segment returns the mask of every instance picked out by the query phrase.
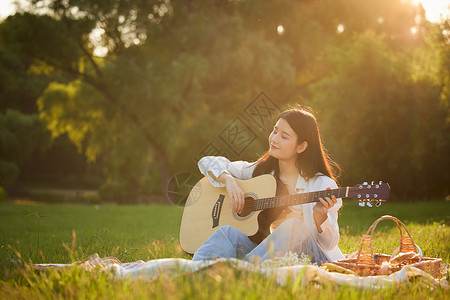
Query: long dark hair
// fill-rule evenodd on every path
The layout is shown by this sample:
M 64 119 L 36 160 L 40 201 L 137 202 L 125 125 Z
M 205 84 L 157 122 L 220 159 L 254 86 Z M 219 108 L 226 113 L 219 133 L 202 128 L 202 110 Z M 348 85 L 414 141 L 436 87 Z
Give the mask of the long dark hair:
M 301 176 L 308 180 L 313 177 L 319 172 L 337 181 L 341 171 L 340 166 L 332 160 L 323 146 L 320 135 L 318 123 L 314 115 L 310 112 L 300 107 L 289 109 L 281 113 L 278 117 L 283 119 L 287 122 L 297 135 L 299 144 L 305 141 L 308 143 L 306 150 L 297 156 L 296 164 Z M 268 174 L 274 171 L 275 177 L 279 180 L 279 167 L 278 160 L 270 155 L 268 150 L 256 161 L 257 165 L 253 173 L 253 177 L 264 174 Z

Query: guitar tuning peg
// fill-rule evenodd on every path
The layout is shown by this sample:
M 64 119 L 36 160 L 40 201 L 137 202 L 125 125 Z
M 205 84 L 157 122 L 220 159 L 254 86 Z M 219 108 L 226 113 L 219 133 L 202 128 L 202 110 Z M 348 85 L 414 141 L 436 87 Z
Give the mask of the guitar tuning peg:
M 376 206 L 376 207 L 380 207 L 382 203 L 381 201 L 377 201 Z
M 372 207 L 374 206 L 370 203 L 372 202 L 368 202 L 366 203 L 368 207 Z
M 368 182 L 363 182 L 363 185 L 368 185 Z
M 365 206 L 365 202 L 361 201 L 360 200 L 359 205 L 360 207 L 364 207 Z
M 371 181 L 371 185 L 374 185 L 374 181 Z
M 381 181 L 379 181 L 380 186 L 383 182 Z

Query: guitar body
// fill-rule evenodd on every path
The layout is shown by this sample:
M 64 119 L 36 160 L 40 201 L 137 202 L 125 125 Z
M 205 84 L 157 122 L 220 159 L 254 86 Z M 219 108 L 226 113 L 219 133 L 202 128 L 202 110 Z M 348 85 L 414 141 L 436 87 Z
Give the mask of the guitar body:
M 282 208 L 275 208 L 256 211 L 252 211 L 253 199 L 273 197 L 276 195 L 277 187 L 275 178 L 271 175 L 263 175 L 247 180 L 242 180 L 236 179 L 236 181 L 244 193 L 246 199 L 243 211 L 240 216 L 234 213 L 229 201 L 228 194 L 225 187 L 215 187 L 210 184 L 209 180 L 205 177 L 196 184 L 191 191 L 186 202 L 182 217 L 179 236 L 180 245 L 185 252 L 192 254 L 221 226 L 230 225 L 238 229 L 249 237 L 253 241 L 257 243 L 261 242 L 269 233 L 269 228 L 272 221 L 276 219 L 282 210 Z
M 377 207 L 389 197 L 390 188 L 389 184 L 380 182 L 368 184 L 367 182 L 350 187 L 344 187 L 319 191 L 290 195 L 281 184 L 277 187 L 277 180 L 271 175 L 267 174 L 255 177 L 248 180 L 235 179 L 245 196 L 245 202 L 243 210 L 240 215 L 236 215 L 230 204 L 228 194 L 225 187 L 218 188 L 211 185 L 206 177 L 200 180 L 192 189 L 187 199 L 182 217 L 179 236 L 180 245 L 185 252 L 192 254 L 221 226 L 230 225 L 236 228 L 248 236 L 254 242 L 259 244 L 263 239 L 269 235 L 271 223 L 281 216 L 280 214 L 289 212 L 288 206 L 316 202 L 325 197 L 350 198 L 357 200 L 360 206 L 364 206 L 367 201 L 367 206 L 372 207 L 372 200 Z

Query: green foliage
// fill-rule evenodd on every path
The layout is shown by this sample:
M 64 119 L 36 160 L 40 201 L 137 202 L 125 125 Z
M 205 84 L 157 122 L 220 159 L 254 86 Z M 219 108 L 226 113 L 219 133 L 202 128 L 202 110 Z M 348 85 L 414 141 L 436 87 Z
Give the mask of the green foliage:
M 448 23 L 430 24 L 425 20 L 423 9 L 407 1 L 374 0 L 278 1 L 172 1 L 51 1 L 45 2 L 46 12 L 38 14 L 40 2 L 30 1 L 30 11 L 12 16 L 0 24 L 0 64 L 13 71 L 0 71 L 0 77 L 11 83 L 16 74 L 29 74 L 30 82 L 42 83 L 42 76 L 52 81 L 45 90 L 38 84 L 26 94 L 36 95 L 41 116 L 54 136 L 67 135 L 89 162 L 102 159 L 108 183 L 104 190 L 122 190 L 129 198 L 141 193 L 162 192 L 171 176 L 179 171 L 196 172 L 194 157 L 236 117 L 242 115 L 245 107 L 259 92 L 266 91 L 282 108 L 297 102 L 311 106 L 318 112 L 325 144 L 335 159 L 343 165 L 347 175 L 342 180 L 351 184 L 364 180 L 381 179 L 391 182 L 397 194 L 407 197 L 414 195 L 447 195 L 449 175 L 444 166 L 448 166 L 449 134 L 448 96 L 449 92 L 449 43 L 443 32 Z M 265 136 L 259 138 L 238 159 L 253 160 L 267 148 Z M 98 57 L 94 53 L 103 46 L 104 56 Z M 279 24 L 285 28 L 285 33 L 277 34 Z M 413 26 L 418 30 L 416 35 L 410 34 Z M 100 36 L 91 40 L 91 32 Z
M 43 148 L 47 145 L 48 141 L 45 143 L 46 132 L 44 126 L 37 115 L 25 115 L 15 110 L 8 110 L 0 115 L 1 144 L 0 153 L 2 158 L 19 163 L 21 163 L 34 149 L 39 147 Z
M 43 124 L 37 115 L 26 115 L 14 110 L 8 110 L 0 114 L 0 166 L 0 186 L 9 186 L 15 181 L 19 173 L 19 167 L 21 163 L 30 156 L 34 150 L 44 150 L 50 143 L 48 133 L 45 129 Z
M 121 203 L 132 202 L 127 198 L 134 197 L 138 197 L 137 191 L 130 190 L 129 186 L 124 183 L 120 182 L 108 182 L 100 187 L 99 192 L 100 198 L 104 201 L 109 201 Z
M 450 175 L 436 164 L 449 164 L 448 156 L 444 154 L 450 152 L 450 142 L 448 116 L 448 108 L 440 102 L 441 87 L 433 80 L 436 73 L 417 79 L 412 78 L 412 69 L 420 62 L 411 57 L 391 49 L 385 42 L 385 38 L 370 32 L 360 35 L 355 35 L 344 47 L 331 50 L 326 58 L 332 63 L 330 75 L 311 86 L 313 97 L 311 105 L 319 111 L 322 134 L 327 138 L 326 143 L 338 162 L 348 171 L 345 179 L 349 182 L 357 183 L 362 180 L 381 179 L 390 183 L 395 194 L 402 196 L 419 196 L 442 195 Z
M 19 182 L 30 188 L 37 187 L 42 187 L 58 189 L 98 189 L 105 181 L 104 169 L 101 157 L 96 163 L 88 163 L 84 155 L 78 152 L 74 144 L 68 139 L 67 135 L 63 135 L 53 140 L 49 149 L 43 153 L 39 152 L 35 152 L 21 167 L 21 173 Z
M 33 61 L 21 57 L 20 53 L 17 53 L 12 49 L 0 42 L 0 111 L 3 112 L 9 109 L 19 110 L 23 113 L 29 114 L 36 113 L 38 110 L 36 103 L 36 99 L 43 91 L 45 87 L 52 79 L 48 74 L 49 70 L 45 70 L 42 66 L 33 65 Z M 3 28 L 3 24 L 0 24 L 0 33 Z
M 179 161 L 180 149 L 188 148 L 192 141 L 191 135 L 195 134 L 204 141 L 192 150 L 191 157 L 197 154 L 210 137 L 197 134 L 204 126 L 203 120 L 209 111 L 224 109 L 229 105 L 222 99 L 232 99 L 244 89 L 244 84 L 251 83 L 254 94 L 247 93 L 248 100 L 262 88 L 256 87 L 284 86 L 293 82 L 293 70 L 284 59 L 287 53 L 285 47 L 276 47 L 273 42 L 265 41 L 261 35 L 247 36 L 240 19 L 217 7 L 212 9 L 201 6 L 193 8 L 189 16 L 179 15 L 166 21 L 164 32 L 152 32 L 158 47 L 153 42 L 118 50 L 119 46 L 115 46 L 100 65 L 93 61 L 83 71 L 77 66 L 80 80 L 67 84 L 52 83 L 38 100 L 40 110 L 54 136 L 67 133 L 69 137 L 90 160 L 96 159 L 103 152 L 108 160 L 108 176 L 110 181 L 121 181 L 129 186 L 128 190 L 143 190 L 142 178 L 156 177 L 160 172 L 160 181 L 163 187 L 170 177 L 173 163 Z M 150 173 L 148 162 L 160 163 L 159 171 Z M 220 28 L 223 36 L 220 40 L 212 37 Z M 227 87 L 223 85 L 223 78 L 233 78 L 235 82 L 227 82 Z M 52 60 L 63 60 L 57 57 L 51 57 L 52 63 L 44 62 L 53 66 L 59 65 Z M 229 117 L 239 108 L 236 101 L 235 108 L 227 113 Z M 192 159 L 181 161 L 192 168 Z M 235 74 L 246 77 L 248 81 L 241 81 Z M 201 33 L 197 32 L 198 28 L 208 29 Z M 221 130 L 217 124 L 214 134 Z M 185 4 L 177 3 L 181 8 Z M 106 32 L 112 31 L 105 27 Z
M 82 191 L 78 190 L 73 191 L 71 190 L 66 192 L 62 190 L 57 190 L 56 192 L 51 190 L 37 190 L 35 189 L 30 192 L 29 198 L 37 201 L 42 203 L 55 204 L 69 203 L 84 204 L 99 204 L 100 200 L 99 196 L 95 193 Z
M 18 176 L 20 171 L 16 163 L 2 160 L 0 160 L 0 183 L 1 185 L 6 187 L 11 185 L 14 183 Z
M 41 118 L 46 121 L 48 129 L 52 132 L 52 136 L 55 138 L 62 134 L 67 133 L 69 138 L 77 147 L 80 152 L 84 150 L 83 145 L 85 135 L 91 132 L 93 127 L 98 126 L 97 124 L 101 122 L 102 116 L 102 112 L 98 110 L 90 110 L 89 99 L 77 94 L 81 82 L 77 81 L 67 85 L 54 82 L 49 85 L 37 102 L 41 113 Z M 87 158 L 91 161 L 95 160 L 98 155 L 98 149 L 94 147 L 89 147 L 85 150 Z
M 2 42 L 8 45 L 8 48 L 19 54 L 29 58 L 39 58 L 55 67 L 70 69 L 72 65 L 77 63 L 82 52 L 78 44 L 82 42 L 82 35 L 89 33 L 92 28 L 92 22 L 87 18 L 77 20 L 65 18 L 58 20 L 47 15 L 37 15 L 29 13 L 24 13 L 7 19 L 0 28 L 0 33 L 2 37 Z
M 1 185 L 0 187 L 0 202 L 4 201 L 5 200 L 6 200 L 7 195 L 5 190 Z
M 18 52 L 11 48 L 12 45 L 5 45 L 0 42 L 0 114 L 5 114 L 9 110 L 19 111 L 26 118 L 34 120 L 30 126 L 26 129 L 26 133 L 19 133 L 29 142 L 39 140 L 40 146 L 34 147 L 29 143 L 17 148 L 17 139 L 22 139 L 8 129 L 9 133 L 5 136 L 5 129 L 2 123 L 1 145 L 2 152 L 6 146 L 14 156 L 22 155 L 21 161 L 5 161 L 6 157 L 2 157 L 1 178 L 7 178 L 7 185 L 14 184 L 19 187 L 26 180 L 31 179 L 42 181 L 49 178 L 48 174 L 53 171 L 52 184 L 56 184 L 59 179 L 70 177 L 69 172 L 79 171 L 86 167 L 85 158 L 79 155 L 74 151 L 63 151 L 72 147 L 72 143 L 63 137 L 50 142 L 50 133 L 45 133 L 45 137 L 43 136 L 45 129 L 43 122 L 37 118 L 38 108 L 36 100 L 42 93 L 47 85 L 58 76 L 54 69 L 43 64 L 26 58 Z M 62 169 L 67 173 L 65 174 L 54 174 Z M 4 29 L 5 23 L 4 21 L 0 26 L 0 32 Z M 17 117 L 16 123 L 22 122 L 21 117 Z

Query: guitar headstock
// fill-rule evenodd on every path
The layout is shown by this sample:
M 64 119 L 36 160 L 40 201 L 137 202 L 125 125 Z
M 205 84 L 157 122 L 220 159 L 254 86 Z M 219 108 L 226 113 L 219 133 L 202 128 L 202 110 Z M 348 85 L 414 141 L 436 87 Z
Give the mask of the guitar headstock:
M 354 186 L 349 188 L 348 193 L 348 197 L 352 198 L 358 201 L 360 206 L 365 206 L 367 203 L 367 206 L 372 207 L 372 202 L 375 202 L 375 205 L 378 207 L 384 202 L 388 199 L 390 192 L 390 188 L 389 184 L 380 182 L 375 184 L 373 181 L 369 184 L 366 182 Z

